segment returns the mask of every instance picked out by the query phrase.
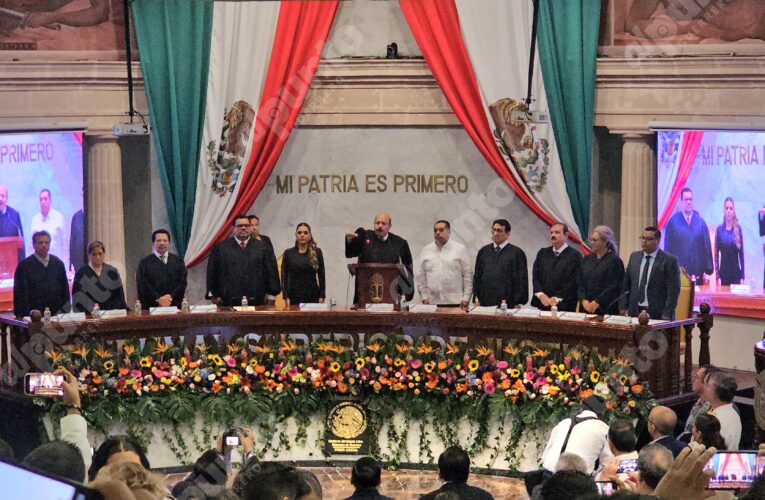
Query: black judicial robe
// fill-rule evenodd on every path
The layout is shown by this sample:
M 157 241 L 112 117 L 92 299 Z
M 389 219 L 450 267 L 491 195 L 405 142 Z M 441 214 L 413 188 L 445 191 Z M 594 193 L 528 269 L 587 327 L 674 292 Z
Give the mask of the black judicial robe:
M 399 278 L 398 295 L 405 295 L 407 301 L 412 301 L 414 294 L 413 261 L 409 246 L 406 240 L 390 232 L 384 242 L 372 231 L 366 231 L 362 228 L 357 228 L 355 238 L 345 238 L 345 254 L 346 258 L 358 257 L 358 263 L 381 263 L 404 264 L 408 276 Z M 354 297 L 354 303 L 358 302 L 357 297 Z
M 82 209 L 73 214 L 70 227 L 69 252 L 69 262 L 77 272 L 81 267 L 87 263 L 87 259 L 84 228 L 85 228 L 84 213 Z
M 493 243 L 481 248 L 477 254 L 474 277 L 474 295 L 480 302 L 481 306 L 495 306 L 500 305 L 502 300 L 506 300 L 508 307 L 526 304 L 528 300 L 528 273 L 525 253 L 518 247 L 508 243 L 500 252 L 495 252 Z
M 0 237 L 12 237 L 19 236 L 23 238 L 23 232 L 22 225 L 19 213 L 14 209 L 6 205 L 6 211 L 4 214 L 0 214 Z M 25 249 L 23 245 L 18 251 L 18 262 L 21 262 L 25 256 Z
M 72 294 L 73 311 L 78 312 L 92 313 L 95 303 L 99 304 L 100 310 L 127 309 L 123 284 L 118 270 L 109 264 L 102 264 L 101 276 L 97 275 L 90 265 L 81 266 L 75 275 L 73 283 Z
M 164 263 L 153 253 L 141 259 L 136 272 L 136 279 L 138 291 L 138 297 L 143 307 L 158 307 L 158 298 L 169 293 L 172 297 L 172 306 L 180 307 L 187 287 L 187 270 L 184 262 L 178 255 L 167 253 L 167 263 Z
M 624 265 L 619 256 L 612 251 L 608 251 L 600 260 L 594 252 L 583 258 L 578 281 L 578 296 L 579 300 L 597 301 L 599 307 L 596 313 L 600 315 L 611 314 L 618 314 L 619 310 L 618 300 L 621 294 L 624 275 Z
M 533 294 L 541 292 L 550 297 L 555 296 L 563 300 L 557 306 L 559 311 L 575 311 L 577 300 L 577 281 L 582 261 L 582 255 L 575 249 L 569 246 L 556 257 L 552 247 L 548 247 L 540 249 L 534 262 L 532 274 Z M 542 309 L 549 310 L 550 306 L 545 306 L 534 294 L 531 300 L 531 305 Z
M 675 213 L 667 222 L 664 250 L 668 253 L 676 256 L 680 265 L 684 267 L 689 277 L 695 275 L 698 283 L 703 281 L 703 273 L 710 274 L 714 271 L 709 231 L 705 222 L 698 212 L 694 210 L 691 216 L 691 224 L 687 223 L 682 212 Z
M 240 305 L 242 296 L 246 296 L 250 305 L 264 305 L 266 294 L 277 295 L 281 292 L 277 269 L 273 269 L 272 260 L 268 255 L 269 250 L 266 244 L 250 237 L 245 248 L 241 248 L 235 239 L 232 237 L 214 246 L 208 262 L 207 271 L 207 298 L 221 297 L 221 305 L 228 306 Z
M 47 306 L 53 314 L 70 311 L 69 287 L 65 267 L 62 260 L 50 253 L 47 267 L 42 264 L 34 254 L 19 262 L 14 277 L 14 314 L 18 317 L 28 316 L 31 310 L 36 309 L 43 313 Z

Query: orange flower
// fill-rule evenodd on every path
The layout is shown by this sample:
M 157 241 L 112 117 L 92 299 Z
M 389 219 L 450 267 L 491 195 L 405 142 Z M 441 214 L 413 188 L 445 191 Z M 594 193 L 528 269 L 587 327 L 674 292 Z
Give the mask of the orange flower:
M 135 347 L 132 345 L 128 344 L 124 344 L 122 347 L 126 355 L 129 356 L 133 354 L 135 350 Z
M 525 386 L 524 385 L 521 381 L 520 379 L 517 379 L 513 385 L 513 388 L 518 390 L 520 392 L 525 392 L 526 390 Z
M 431 346 L 433 345 L 421 344 L 417 349 L 417 353 L 420 354 L 428 354 L 432 353 L 435 349 Z
M 615 407 L 616 406 L 614 402 L 610 401 L 609 400 L 606 404 L 606 406 L 609 410 L 613 410 Z
M 628 406 L 631 408 L 635 408 L 636 404 L 634 400 L 630 400 L 628 403 Z
M 380 382 L 375 382 L 373 385 L 374 390 L 379 392 L 382 388 L 382 384 L 381 386 Z
M 196 361 L 190 361 L 188 364 L 189 369 L 196 369 L 198 366 L 198 362 Z
M 402 353 L 404 353 L 410 350 L 411 346 L 408 344 L 403 342 L 395 345 L 397 352 Z
M 212 390 L 212 392 L 216 394 L 223 389 L 223 387 L 218 380 L 216 380 L 213 385 Z
M 367 345 L 366 348 L 368 350 L 372 352 L 377 352 L 381 349 L 382 345 L 381 343 L 377 342 L 375 342 L 375 343 Z
M 510 355 L 514 356 L 520 353 L 520 348 L 519 348 L 515 346 L 507 345 L 502 351 Z
M 459 353 L 459 349 L 456 345 L 449 343 L 446 344 L 447 354 L 452 355 Z
M 267 346 L 255 346 L 255 351 L 259 353 L 266 354 L 271 352 L 271 349 Z
M 582 399 L 582 400 L 589 396 L 593 394 L 593 391 L 590 389 L 589 389 L 582 391 L 579 395 L 580 399 Z
M 511 385 L 509 380 L 508 379 L 504 379 L 500 384 L 500 388 L 503 390 L 505 390 L 509 389 Z
M 484 357 L 488 356 L 494 352 L 491 348 L 483 346 L 476 346 L 475 350 L 478 356 Z
M 348 391 L 348 386 L 344 383 L 341 381 L 337 383 L 337 388 L 339 392 L 344 394 L 345 393 Z
M 630 390 L 635 394 L 639 394 L 643 392 L 643 386 L 639 384 L 634 384 L 636 385 L 631 386 Z
M 548 389 L 548 394 L 554 396 L 560 392 L 560 388 L 556 386 L 549 386 Z
M 93 377 L 91 381 L 93 385 L 100 385 L 102 382 L 103 384 L 103 378 L 100 376 L 95 376 L 97 377 Z
M 445 370 L 447 366 L 447 365 L 446 361 L 439 361 L 437 365 L 438 369 L 441 370 Z
M 128 368 L 124 367 L 123 367 L 119 369 L 119 373 L 121 376 L 125 376 L 129 374 L 130 370 Z
M 485 372 L 482 377 L 482 381 L 485 383 L 489 382 L 493 380 L 493 377 L 491 373 L 489 372 Z
M 431 379 L 426 382 L 426 387 L 431 390 L 435 389 L 437 387 L 438 383 L 438 379 Z
M 262 365 L 258 365 L 254 370 L 257 374 L 261 374 L 265 372 L 265 366 Z
M 169 350 L 172 346 L 161 341 L 159 341 L 156 345 L 154 351 L 151 353 L 157 355 L 162 355 Z
M 442 390 L 442 394 L 447 395 L 448 395 L 450 391 L 449 392 L 449 388 L 443 388 Z
M 466 391 L 467 390 L 467 386 L 466 384 L 458 383 L 455 385 L 455 389 L 457 393 L 461 393 Z

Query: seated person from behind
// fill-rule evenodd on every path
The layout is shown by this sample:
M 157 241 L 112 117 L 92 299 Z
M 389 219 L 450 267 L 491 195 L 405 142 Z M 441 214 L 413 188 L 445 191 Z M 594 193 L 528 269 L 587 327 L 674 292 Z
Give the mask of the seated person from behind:
M 470 459 L 468 455 L 464 450 L 457 446 L 448 447 L 438 458 L 439 477 L 446 482 L 439 489 L 422 496 L 420 500 L 434 500 L 439 493 L 446 492 L 453 492 L 458 494 L 461 499 L 476 500 L 492 500 L 493 496 L 484 490 L 467 484 L 470 467 Z
M 387 496 L 381 495 L 377 489 L 381 481 L 381 469 L 374 459 L 370 457 L 361 457 L 354 465 L 352 469 L 351 482 L 355 489 L 353 495 L 344 500 L 359 500 L 363 499 L 376 500 L 392 500 L 392 498 Z
M 647 430 L 652 438 L 651 444 L 658 444 L 670 450 L 675 458 L 679 454 L 682 449 L 686 447 L 685 443 L 678 441 L 673 435 L 675 427 L 677 423 L 677 415 L 672 409 L 662 406 L 655 406 L 649 414 Z
M 72 295 L 73 308 L 77 312 L 83 312 L 92 313 L 95 304 L 99 304 L 100 310 L 127 309 L 122 281 L 118 270 L 109 264 L 104 263 L 105 257 L 105 245 L 99 241 L 92 241 L 87 245 L 88 265 L 82 266 L 75 275 L 73 284 Z
M 596 480 L 601 481 L 612 481 L 618 478 L 623 482 L 627 477 L 627 472 L 619 472 L 620 464 L 625 460 L 636 460 L 638 457 L 638 453 L 635 449 L 637 442 L 637 438 L 634 426 L 630 420 L 624 419 L 616 419 L 610 424 L 607 439 L 609 448 L 614 456 L 612 460 L 607 463 L 603 464 L 601 469 L 596 476 Z

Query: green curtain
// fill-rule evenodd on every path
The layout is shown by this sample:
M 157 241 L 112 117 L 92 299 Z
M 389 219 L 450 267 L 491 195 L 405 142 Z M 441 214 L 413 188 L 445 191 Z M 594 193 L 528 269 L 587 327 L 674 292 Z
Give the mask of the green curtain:
M 135 29 L 152 127 L 153 138 L 158 153 L 159 171 L 167 207 L 171 233 L 180 256 L 184 256 L 189 239 L 193 217 L 200 149 L 203 133 L 213 11 L 213 1 L 165 0 L 133 0 L 132 7 Z
M 543 77 L 552 123 L 568 194 L 575 220 L 584 239 L 588 233 L 591 181 L 596 59 L 601 4 L 601 0 L 540 0 L 538 24 L 538 44 Z

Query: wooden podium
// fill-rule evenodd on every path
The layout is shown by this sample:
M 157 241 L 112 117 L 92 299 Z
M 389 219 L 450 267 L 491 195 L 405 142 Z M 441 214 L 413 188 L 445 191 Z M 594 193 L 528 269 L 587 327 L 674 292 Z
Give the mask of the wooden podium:
M 355 304 L 357 308 L 362 309 L 369 303 L 390 303 L 395 304 L 399 302 L 398 291 L 399 277 L 408 276 L 404 264 L 378 263 L 372 264 L 349 264 L 348 268 L 351 275 L 355 276 Z
M 15 236 L 13 237 L 0 237 L 0 278 L 4 279 L 13 277 L 18 263 L 19 253 L 19 249 L 23 248 L 24 243 L 22 237 Z

